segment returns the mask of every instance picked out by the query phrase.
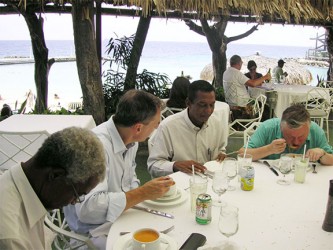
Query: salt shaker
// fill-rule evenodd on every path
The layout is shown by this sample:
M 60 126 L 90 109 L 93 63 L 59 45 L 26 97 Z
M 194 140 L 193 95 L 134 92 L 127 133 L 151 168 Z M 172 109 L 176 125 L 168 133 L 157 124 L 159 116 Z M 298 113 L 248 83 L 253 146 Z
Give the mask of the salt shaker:
M 333 232 L 333 178 L 331 181 L 330 179 L 329 197 L 328 196 L 327 208 L 325 218 L 322 227 L 323 230 L 329 232 Z

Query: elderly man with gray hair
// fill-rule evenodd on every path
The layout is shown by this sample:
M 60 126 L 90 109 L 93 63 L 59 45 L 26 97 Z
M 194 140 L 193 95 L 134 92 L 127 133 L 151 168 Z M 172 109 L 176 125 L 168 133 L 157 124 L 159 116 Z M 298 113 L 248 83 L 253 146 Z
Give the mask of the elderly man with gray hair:
M 71 127 L 55 133 L 46 139 L 41 147 L 35 155 L 27 161 L 13 166 L 0 177 L 0 212 L 1 216 L 0 237 L 0 249 L 52 249 L 51 245 L 53 238 L 53 234 L 48 228 L 44 226 L 44 220 L 47 210 L 51 210 L 56 208 L 60 208 L 68 204 L 75 204 L 84 200 L 84 195 L 90 192 L 98 183 L 104 179 L 106 170 L 104 152 L 102 144 L 94 133 L 86 129 Z
M 284 111 L 281 119 L 277 118 L 270 119 L 262 123 L 260 126 L 251 137 L 248 146 L 247 153 L 252 155 L 254 160 L 258 160 L 263 158 L 272 159 L 278 159 L 282 153 L 303 154 L 305 145 L 306 147 L 306 157 L 309 157 L 309 160 L 313 162 L 319 161 L 323 165 L 333 165 L 333 149 L 328 143 L 324 131 L 314 122 L 310 121 L 310 115 L 303 105 L 299 104 L 296 104 L 289 107 Z M 240 153 L 244 153 L 244 147 L 239 150 Z

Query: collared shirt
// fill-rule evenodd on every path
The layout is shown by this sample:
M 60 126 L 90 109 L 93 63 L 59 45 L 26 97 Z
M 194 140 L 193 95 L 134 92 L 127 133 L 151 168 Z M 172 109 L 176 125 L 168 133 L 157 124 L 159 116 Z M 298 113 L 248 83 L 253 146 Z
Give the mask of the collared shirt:
M 175 161 L 189 160 L 193 160 L 203 164 L 206 162 L 216 159 L 219 153 L 224 151 L 227 144 L 225 133 L 228 133 L 228 128 L 221 127 L 222 121 L 213 113 L 202 128 L 196 127 L 190 120 L 188 114 L 188 108 L 178 113 L 170 116 L 163 120 L 157 130 L 154 136 L 150 139 L 149 143 L 153 145 L 150 150 L 148 161 L 148 170 L 153 177 L 154 177 L 167 175 L 173 173 L 173 165 Z
M 233 67 L 229 67 L 223 74 L 223 85 L 225 92 L 226 99 L 227 101 L 230 106 L 245 106 L 250 98 L 250 96 L 246 88 L 246 82 L 250 79 L 247 77 L 237 69 Z
M 262 123 L 251 137 L 248 146 L 250 148 L 259 148 L 264 146 L 270 144 L 273 140 L 283 138 L 282 132 L 280 127 L 281 119 L 277 118 L 273 118 L 266 121 Z M 280 154 L 273 154 L 264 158 L 271 159 L 279 159 L 281 154 L 288 153 L 303 154 L 305 143 L 307 149 L 316 148 L 320 148 L 331 154 L 333 151 L 332 147 L 328 143 L 325 134 L 322 128 L 319 127 L 315 122 L 311 122 L 309 134 L 304 145 L 298 149 L 294 150 L 290 150 L 287 146 L 285 151 Z
M 32 188 L 20 164 L 17 164 L 4 173 L 0 178 L 0 231 L 0 249 L 27 249 L 31 250 L 38 249 L 51 249 L 51 244 L 55 236 L 44 224 L 44 219 L 47 212 L 40 200 Z
M 106 176 L 103 182 L 99 184 L 87 195 L 83 203 L 64 207 L 64 211 L 68 224 L 73 231 L 80 233 L 87 233 L 91 230 L 108 221 L 113 222 L 119 217 L 126 207 L 126 199 L 125 192 L 138 187 L 140 183 L 135 172 L 136 165 L 135 160 L 136 154 L 138 147 L 138 143 L 134 143 L 126 146 L 123 142 L 111 117 L 108 121 L 93 129 L 93 131 L 100 139 L 104 147 L 106 158 Z

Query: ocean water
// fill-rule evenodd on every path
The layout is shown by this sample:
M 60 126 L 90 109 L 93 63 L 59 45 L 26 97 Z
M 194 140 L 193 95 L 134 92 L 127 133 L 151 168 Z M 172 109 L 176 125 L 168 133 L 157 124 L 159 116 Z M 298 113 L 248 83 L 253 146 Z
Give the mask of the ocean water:
M 200 73 L 205 66 L 211 62 L 211 52 L 207 43 L 175 42 L 157 42 L 147 41 L 143 51 L 139 67 L 139 73 L 144 69 L 152 72 L 161 73 L 168 75 L 171 81 L 178 76 L 183 71 L 185 75 L 190 75 L 193 80 L 199 79 Z M 30 89 L 35 94 L 34 71 L 34 64 L 0 65 L 0 84 L 1 82 L 0 95 L 3 102 L 7 102 L 11 104 L 17 100 L 21 101 L 25 99 L 26 94 Z M 53 64 L 49 74 L 49 105 L 63 101 L 78 101 L 82 97 L 82 93 L 78 77 L 76 66 L 76 62 L 60 62 Z M 249 56 L 258 52 L 263 56 L 275 58 L 304 58 L 309 47 L 276 46 L 230 43 L 227 50 L 227 57 L 237 54 L 241 56 Z M 31 46 L 31 41 L 0 41 L 0 58 L 9 57 L 32 57 Z M 45 41 L 49 50 L 49 58 L 54 57 L 70 57 L 75 55 L 74 41 Z M 316 81 L 316 76 L 325 77 L 327 69 L 314 67 L 308 67 L 314 78 L 314 84 Z M 105 52 L 108 41 L 104 40 L 102 50 L 103 56 L 107 56 Z M 109 68 L 109 64 L 105 63 L 102 70 L 104 71 Z M 54 99 L 55 94 L 59 96 L 59 100 Z

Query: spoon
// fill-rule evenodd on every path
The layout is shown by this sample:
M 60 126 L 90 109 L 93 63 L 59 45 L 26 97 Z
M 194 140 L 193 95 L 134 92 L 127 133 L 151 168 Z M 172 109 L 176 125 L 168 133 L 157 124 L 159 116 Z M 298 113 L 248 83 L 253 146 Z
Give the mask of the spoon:
M 160 231 L 160 233 L 165 234 L 173 230 L 174 229 L 174 225 L 164 230 Z M 131 232 L 120 232 L 120 235 L 124 235 L 129 233 Z
M 316 173 L 315 174 L 318 172 L 314 169 L 316 168 L 316 164 L 312 164 L 313 169 L 312 173 Z

